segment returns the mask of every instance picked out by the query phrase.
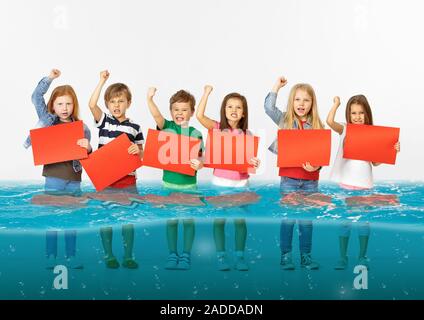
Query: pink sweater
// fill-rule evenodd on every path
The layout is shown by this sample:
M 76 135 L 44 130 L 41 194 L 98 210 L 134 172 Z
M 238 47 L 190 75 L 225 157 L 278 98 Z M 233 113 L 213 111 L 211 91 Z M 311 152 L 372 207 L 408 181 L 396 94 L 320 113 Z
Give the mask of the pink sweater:
M 237 171 L 221 169 L 214 169 L 213 174 L 215 176 L 231 180 L 244 180 L 249 178 L 249 175 L 246 173 L 241 173 Z M 241 134 L 245 134 L 241 131 L 232 129 L 232 134 L 236 135 Z M 215 121 L 215 124 L 214 129 L 219 129 L 220 127 L 220 123 Z

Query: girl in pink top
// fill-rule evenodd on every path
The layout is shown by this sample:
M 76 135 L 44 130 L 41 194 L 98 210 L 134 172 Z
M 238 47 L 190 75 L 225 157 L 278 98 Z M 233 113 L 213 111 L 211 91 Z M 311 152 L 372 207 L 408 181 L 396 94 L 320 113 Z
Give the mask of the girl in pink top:
M 197 118 L 202 125 L 208 130 L 212 129 L 229 130 L 233 135 L 248 134 L 248 108 L 246 98 L 238 93 L 231 93 L 225 96 L 221 105 L 220 116 L 220 122 L 210 119 L 204 114 L 208 98 L 213 89 L 212 86 L 207 85 L 204 89 L 204 93 L 197 109 Z M 248 174 L 230 170 L 214 169 L 212 183 L 217 186 L 237 188 L 238 187 L 248 187 Z M 235 219 L 235 242 L 236 260 L 235 267 L 237 270 L 244 271 L 249 270 L 244 258 L 247 230 L 245 219 Z M 225 225 L 226 219 L 215 219 L 213 229 L 215 243 L 217 252 L 218 266 L 218 270 L 225 271 L 230 270 L 230 266 L 227 260 L 225 248 Z M 250 162 L 256 169 L 259 165 L 261 161 L 257 158 L 251 158 Z

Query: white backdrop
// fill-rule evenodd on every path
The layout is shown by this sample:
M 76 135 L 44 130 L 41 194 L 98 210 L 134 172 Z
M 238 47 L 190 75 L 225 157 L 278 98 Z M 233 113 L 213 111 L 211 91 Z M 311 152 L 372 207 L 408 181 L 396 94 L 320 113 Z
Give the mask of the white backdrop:
M 41 179 L 41 167 L 33 167 L 32 152 L 23 148 L 22 143 L 37 119 L 30 97 L 38 81 L 54 67 L 62 70 L 62 76 L 52 85 L 71 84 L 77 92 L 81 107 L 81 115 L 92 131 L 92 144 L 97 147 L 97 134 L 88 107 L 88 99 L 98 80 L 100 70 L 109 69 L 112 74 L 108 83 L 121 82 L 128 84 L 133 93 L 133 103 L 128 115 L 142 125 L 144 134 L 154 123 L 148 111 L 145 98 L 147 88 L 152 85 L 158 88 L 156 101 L 165 115 L 169 115 L 168 98 L 178 89 L 183 88 L 192 92 L 199 102 L 205 84 L 212 84 L 214 88 L 206 113 L 218 120 L 220 103 L 225 94 L 236 91 L 246 96 L 249 104 L 250 128 L 262 137 L 260 155 L 264 164 L 255 179 L 277 179 L 276 158 L 265 149 L 272 142 L 277 128 L 263 111 L 264 98 L 279 75 L 285 75 L 290 82 L 281 92 L 278 101 L 279 107 L 285 107 L 290 86 L 298 82 L 309 82 L 316 91 L 321 119 L 325 120 L 335 94 L 343 99 L 337 119 L 343 121 L 345 103 L 350 96 L 363 92 L 369 100 L 374 114 L 375 124 L 400 127 L 402 150 L 395 166 L 384 165 L 374 169 L 375 179 L 406 180 L 423 180 L 423 136 L 420 131 L 423 114 L 424 47 L 422 38 L 424 2 L 418 0 L 390 1 L 377 0 L 339 1 L 276 0 L 264 1 L 239 0 L 117 1 L 2 0 L 0 4 L 1 96 L 2 124 L 0 128 L 2 149 L 0 179 L 6 180 L 27 179 Z M 138 173 L 144 179 L 160 179 L 161 171 L 143 167 Z M 199 175 L 201 181 L 211 178 L 211 170 L 205 169 Z M 333 159 L 338 146 L 338 137 L 333 133 Z M 328 178 L 329 168 L 322 170 L 322 179 Z M 192 125 L 200 129 L 200 124 L 193 118 Z

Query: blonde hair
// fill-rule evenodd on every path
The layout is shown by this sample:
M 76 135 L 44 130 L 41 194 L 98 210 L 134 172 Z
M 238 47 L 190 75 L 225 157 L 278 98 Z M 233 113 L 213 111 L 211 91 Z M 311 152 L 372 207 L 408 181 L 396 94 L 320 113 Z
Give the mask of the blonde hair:
M 53 108 L 54 102 L 58 97 L 65 96 L 69 96 L 72 98 L 73 102 L 73 111 L 71 116 L 75 122 L 79 120 L 79 106 L 77 97 L 75 92 L 71 86 L 69 85 L 62 85 L 64 86 L 59 86 L 54 89 L 49 100 L 47 105 L 48 111 L 49 113 L 54 114 L 54 110 Z
M 299 129 L 303 128 L 302 127 L 295 113 L 294 106 L 294 100 L 297 90 L 304 90 L 312 99 L 312 106 L 307 116 L 307 120 L 312 124 L 312 129 L 323 129 L 324 125 L 320 119 L 318 113 L 317 101 L 315 93 L 311 85 L 303 83 L 300 83 L 293 86 L 289 94 L 288 102 L 287 107 L 287 111 L 285 115 L 282 119 L 280 124 L 280 128 L 285 129 L 295 129 L 295 121 Z

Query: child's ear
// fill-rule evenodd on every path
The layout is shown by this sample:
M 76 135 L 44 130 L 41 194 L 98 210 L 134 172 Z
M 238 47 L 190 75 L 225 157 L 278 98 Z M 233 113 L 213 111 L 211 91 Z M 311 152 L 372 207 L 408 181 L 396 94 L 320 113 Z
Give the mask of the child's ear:
M 128 101 L 128 109 L 131 105 L 132 101 L 130 101 L 132 100 Z

